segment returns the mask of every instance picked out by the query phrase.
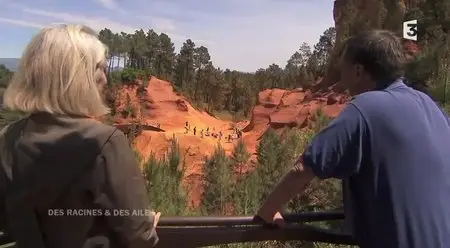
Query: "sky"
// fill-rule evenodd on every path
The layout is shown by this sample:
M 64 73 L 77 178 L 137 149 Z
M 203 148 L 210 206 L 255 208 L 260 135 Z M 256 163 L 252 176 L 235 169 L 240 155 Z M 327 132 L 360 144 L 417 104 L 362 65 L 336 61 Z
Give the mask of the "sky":
M 332 10 L 334 1 L 330 0 L 0 0 L 1 9 L 0 14 L 0 58 L 18 58 L 31 38 L 42 27 L 56 23 L 80 23 L 85 24 L 97 30 L 108 28 L 115 32 L 133 32 L 137 29 L 151 29 L 168 34 L 172 39 L 178 51 L 186 39 L 190 38 L 198 46 L 202 45 L 208 48 L 214 65 L 223 68 L 251 72 L 274 63 L 284 67 L 288 59 L 300 46 L 303 41 L 313 46 L 328 27 L 334 26 Z

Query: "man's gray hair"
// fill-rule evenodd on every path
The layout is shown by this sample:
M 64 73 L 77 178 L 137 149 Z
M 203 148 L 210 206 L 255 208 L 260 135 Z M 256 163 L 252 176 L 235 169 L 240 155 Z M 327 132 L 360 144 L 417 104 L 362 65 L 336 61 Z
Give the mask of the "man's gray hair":
M 400 39 L 393 32 L 385 30 L 372 30 L 362 32 L 348 40 L 344 51 L 342 57 L 343 62 L 354 64 L 360 64 L 372 77 L 375 81 L 388 83 L 389 82 L 404 76 L 404 69 L 407 59 Z

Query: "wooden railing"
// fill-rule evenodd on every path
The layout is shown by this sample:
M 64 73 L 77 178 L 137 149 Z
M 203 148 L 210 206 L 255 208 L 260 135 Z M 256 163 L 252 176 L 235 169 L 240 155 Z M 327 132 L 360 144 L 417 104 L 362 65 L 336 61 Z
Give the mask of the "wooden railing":
M 344 214 L 341 212 L 309 212 L 297 214 L 282 214 L 288 226 L 281 228 L 266 225 L 260 220 L 252 216 L 238 216 L 230 217 L 216 216 L 194 217 L 162 217 L 158 224 L 157 231 L 159 238 L 158 248 L 175 247 L 187 247 L 185 248 L 201 247 L 224 244 L 265 241 L 273 240 L 284 241 L 288 241 L 299 240 L 351 245 L 355 243 L 350 235 L 331 230 L 318 228 L 305 223 L 310 222 L 336 220 L 344 219 Z M 0 245 L 12 242 L 14 240 L 5 234 L 0 236 Z

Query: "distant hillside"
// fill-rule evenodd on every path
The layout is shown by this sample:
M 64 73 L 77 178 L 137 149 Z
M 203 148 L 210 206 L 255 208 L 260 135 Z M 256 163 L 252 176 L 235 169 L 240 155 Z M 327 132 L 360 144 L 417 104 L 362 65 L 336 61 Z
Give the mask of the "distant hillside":
M 0 64 L 6 65 L 5 66 L 6 68 L 12 71 L 16 71 L 18 67 L 20 59 L 18 58 L 0 58 Z

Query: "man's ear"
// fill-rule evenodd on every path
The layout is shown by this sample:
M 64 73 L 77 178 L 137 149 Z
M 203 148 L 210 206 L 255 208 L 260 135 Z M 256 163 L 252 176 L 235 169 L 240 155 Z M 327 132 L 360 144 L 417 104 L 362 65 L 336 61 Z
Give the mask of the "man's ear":
M 364 69 L 362 65 L 358 64 L 355 65 L 356 76 L 358 77 L 362 77 L 364 72 Z

